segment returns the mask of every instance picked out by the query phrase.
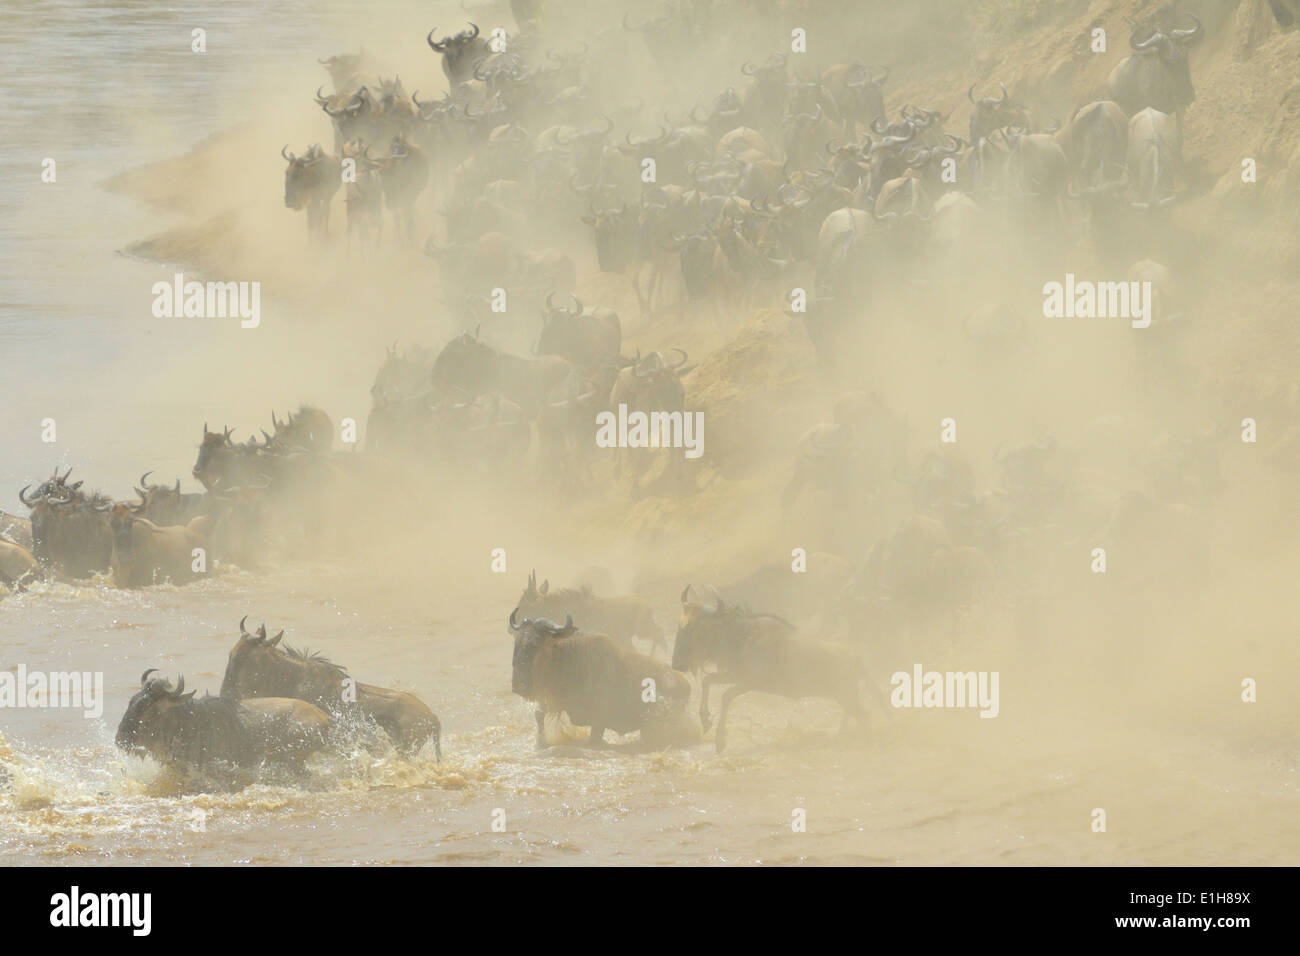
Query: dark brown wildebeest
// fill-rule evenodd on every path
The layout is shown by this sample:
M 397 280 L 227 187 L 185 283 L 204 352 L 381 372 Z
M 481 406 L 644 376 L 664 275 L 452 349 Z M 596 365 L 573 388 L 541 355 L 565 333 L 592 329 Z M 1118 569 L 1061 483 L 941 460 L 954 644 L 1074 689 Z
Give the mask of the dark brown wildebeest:
M 435 27 L 429 31 L 426 40 L 431 49 L 442 56 L 442 68 L 450 84 L 453 88 L 471 79 L 476 65 L 491 53 L 487 39 L 480 37 L 480 31 L 476 24 L 470 23 L 470 29 L 463 31 L 439 41 L 434 40 Z
M 203 576 L 204 572 L 194 571 L 194 564 L 201 556 L 206 569 L 206 536 L 198 529 L 205 529 L 212 519 L 205 517 L 195 518 L 191 525 L 161 527 L 137 514 L 131 507 L 123 503 L 107 503 L 96 506 L 96 510 L 108 515 L 113 537 L 112 567 L 115 584 L 120 588 L 149 586 L 167 579 L 176 584 L 187 583 Z
M 974 85 L 968 90 L 968 98 L 973 105 L 969 128 L 971 145 L 976 145 L 996 130 L 1010 126 L 1028 126 L 1028 119 L 1025 109 L 1011 100 L 1005 84 L 1000 83 L 1001 96 L 976 99 L 973 95 Z
M 209 696 L 194 701 L 195 691 L 185 693 L 183 676 L 174 689 L 166 679 L 149 677 L 156 671 L 149 669 L 141 677 L 141 688 L 132 698 L 118 727 L 115 743 L 120 750 L 147 755 L 162 763 L 196 771 L 250 769 L 263 762 L 299 765 L 308 756 L 324 748 L 330 720 L 323 711 L 307 702 L 280 698 L 253 699 L 241 701 Z
M 185 694 L 184 677 L 180 678 L 176 687 L 162 678 L 149 678 L 156 671 L 149 669 L 141 676 L 141 688 L 131 699 L 117 729 L 115 743 L 120 750 L 150 756 L 162 763 L 194 770 L 229 770 L 252 767 L 258 760 L 252 737 L 240 719 L 238 702 L 220 697 L 208 697 L 194 701 L 195 690 Z
M 566 359 L 580 369 L 591 371 L 618 362 L 622 343 L 620 318 L 614 310 L 602 307 L 587 311 L 577 296 L 571 294 L 573 309 L 555 307 L 552 303 L 553 295 L 547 296 L 542 329 L 534 352 L 539 355 L 557 355 Z
M 1147 107 L 1174 116 L 1176 126 L 1181 133 L 1182 112 L 1196 99 L 1188 62 L 1188 47 L 1202 37 L 1204 27 L 1195 16 L 1187 14 L 1191 27 L 1175 28 L 1167 17 L 1160 16 L 1133 23 L 1129 41 L 1133 53 L 1118 64 L 1106 80 L 1110 96 L 1130 117 Z
M 637 637 L 651 642 L 651 657 L 661 646 L 667 658 L 668 647 L 663 630 L 655 620 L 649 603 L 635 596 L 609 597 L 595 595 L 589 587 L 550 591 L 548 579 L 538 586 L 534 569 L 530 574 L 528 583 L 518 603 L 518 609 L 528 617 L 554 619 L 562 613 L 574 613 L 579 624 L 587 633 L 603 633 L 633 651 L 632 637 Z
M 512 692 L 536 703 L 537 746 L 545 747 L 544 724 L 546 715 L 564 713 L 576 725 L 590 727 L 590 743 L 600 747 L 606 728 L 620 733 L 643 732 L 665 707 L 681 710 L 689 700 L 690 686 L 685 674 L 647 656 L 626 650 L 605 634 L 580 633 L 569 614 L 563 626 L 548 620 L 518 619 L 519 608 L 512 612 L 507 625 L 514 637 L 512 665 Z
M 878 687 L 871 681 L 857 652 L 842 645 L 798 637 L 794 625 L 773 615 L 755 613 L 726 605 L 715 590 L 713 607 L 692 598 L 689 584 L 681 594 L 682 612 L 672 659 L 674 669 L 702 674 L 700 718 L 706 733 L 712 723 L 707 700 L 712 683 L 731 684 L 722 697 L 715 740 L 718 753 L 725 749 L 726 713 L 735 698 L 746 692 L 759 691 L 794 698 L 819 697 L 835 699 L 844 710 L 845 718 L 854 717 L 865 725 L 868 715 L 858 696 L 863 684 L 887 711 L 888 705 Z
M 374 722 L 386 733 L 396 749 L 412 756 L 432 737 L 437 759 L 441 760 L 441 726 L 437 717 L 416 695 L 354 681 L 344 668 L 322 657 L 280 646 L 284 631 L 269 639 L 263 624 L 254 635 L 244 631 L 245 617 L 240 623 L 241 635 L 230 653 L 220 695 L 234 699 L 254 697 L 289 697 L 313 703 L 328 713 L 344 718 L 361 716 Z
M 285 207 L 294 210 L 307 210 L 308 231 L 322 239 L 328 237 L 329 206 L 331 199 L 343 183 L 337 157 L 328 156 L 318 144 L 313 144 L 301 158 L 287 151 L 287 143 L 282 149 L 281 155 L 288 163 L 285 175 Z
M 28 498 L 26 486 L 19 493 L 20 500 L 31 509 L 32 539 L 32 553 L 42 565 L 53 567 L 72 578 L 84 578 L 109 569 L 113 550 L 112 532 L 106 517 L 96 509 L 111 500 L 97 493 L 88 497 L 80 490 L 81 481 L 68 485 L 66 473 L 61 479 L 49 479 L 40 486 L 36 494 Z
M 225 428 L 222 433 L 208 431 L 206 422 L 203 427 L 203 438 L 192 474 L 210 492 L 219 481 L 224 488 L 256 486 L 264 483 L 268 476 L 268 465 L 264 454 L 248 444 L 236 444 L 230 439 L 233 429 Z

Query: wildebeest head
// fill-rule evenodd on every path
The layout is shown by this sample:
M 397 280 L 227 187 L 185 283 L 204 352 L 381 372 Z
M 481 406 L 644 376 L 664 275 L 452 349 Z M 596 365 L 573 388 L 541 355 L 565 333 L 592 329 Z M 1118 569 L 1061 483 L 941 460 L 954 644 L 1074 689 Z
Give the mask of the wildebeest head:
M 277 696 L 280 662 L 283 655 L 277 648 L 285 634 L 283 630 L 268 639 L 265 624 L 261 625 L 255 634 L 248 633 L 245 629 L 246 616 L 240 623 L 241 636 L 228 656 L 228 662 L 219 696 L 235 699 L 263 696 Z
M 973 96 L 975 84 L 968 91 L 968 98 L 974 106 L 970 120 L 970 138 L 972 143 L 976 144 L 995 130 L 1012 125 L 1028 127 L 1028 118 L 1025 109 L 1012 101 L 1005 85 L 1000 83 L 1001 95 L 997 97 L 988 97 L 977 99 Z
M 700 672 L 709 660 L 710 637 L 731 609 L 725 603 L 715 588 L 709 588 L 714 603 L 708 605 L 695 596 L 693 586 L 689 584 L 681 592 L 681 613 L 671 663 L 673 669 L 685 672 Z
M 24 486 L 19 493 L 20 501 L 29 507 L 35 507 L 41 500 L 62 501 L 81 498 L 85 495 L 79 490 L 84 481 L 69 484 L 67 480 L 72 470 L 71 465 L 61 477 L 56 468 L 51 477 L 42 482 L 30 496 L 26 494 L 28 486 Z
M 525 618 L 518 621 L 519 607 L 511 613 L 508 623 L 509 628 L 514 637 L 514 648 L 512 660 L 512 692 L 527 699 L 533 699 L 533 661 L 537 654 L 547 642 L 563 638 L 575 633 L 577 629 L 571 615 L 567 614 L 564 626 L 549 620 Z
M 208 431 L 206 422 L 203 427 L 203 437 L 192 475 L 210 489 L 216 479 L 221 478 L 237 454 L 235 447 L 230 437 L 233 429 L 225 428 L 221 433 Z
M 302 157 L 287 151 L 287 144 L 282 149 L 281 155 L 288 163 L 285 174 L 285 206 L 290 209 L 299 210 L 306 208 L 311 202 L 320 198 L 323 186 L 327 185 L 326 181 L 331 175 L 328 158 L 319 144 L 313 144 Z
M 117 747 L 130 753 L 146 754 L 162 762 L 200 768 L 216 763 L 245 767 L 254 760 L 254 748 L 250 737 L 239 717 L 239 706 L 235 701 L 217 697 L 207 697 L 198 701 L 193 700 L 195 692 L 185 693 L 183 676 L 174 687 L 163 678 L 150 678 L 155 670 L 149 669 L 141 677 L 141 688 L 132 698 L 118 727 L 115 739 Z
M 117 748 L 133 752 L 146 753 L 156 757 L 166 756 L 164 752 L 167 741 L 164 729 L 171 721 L 167 718 L 182 702 L 192 699 L 195 692 L 184 693 L 184 677 L 180 678 L 177 687 L 173 688 L 170 682 L 160 677 L 150 678 L 157 670 L 149 668 L 141 677 L 141 688 L 131 699 L 117 730 L 115 741 Z
M 479 37 L 480 31 L 476 24 L 470 23 L 470 28 L 436 42 L 434 38 L 436 27 L 430 30 L 426 40 L 431 49 L 442 55 L 442 66 L 445 74 L 453 85 L 463 82 L 471 77 L 475 63 L 489 52 L 486 41 Z
M 1180 102 L 1190 102 L 1194 97 L 1188 64 L 1189 47 L 1201 38 L 1204 26 L 1194 15 L 1186 14 L 1192 25 L 1188 27 L 1177 28 L 1161 19 L 1146 24 L 1134 23 L 1130 35 L 1130 45 L 1135 54 L 1147 57 L 1157 57 L 1176 80 Z

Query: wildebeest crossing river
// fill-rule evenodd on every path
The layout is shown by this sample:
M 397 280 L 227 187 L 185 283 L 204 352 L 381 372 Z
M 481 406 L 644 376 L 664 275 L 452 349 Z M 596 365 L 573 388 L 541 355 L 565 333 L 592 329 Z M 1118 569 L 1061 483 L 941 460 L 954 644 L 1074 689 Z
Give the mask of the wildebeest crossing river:
M 432 121 L 456 64 L 437 45 L 467 28 L 457 3 L 394 2 L 362 17 L 343 3 L 57 3 L 0 11 L 7 131 L 0 148 L 1 511 L 25 518 L 18 492 L 70 467 L 86 491 L 133 503 L 141 474 L 236 510 L 269 488 L 270 510 L 250 509 L 239 559 L 220 554 L 186 580 L 129 579 L 120 561 L 86 576 L 51 571 L 0 592 L 0 667 L 8 674 L 103 674 L 102 715 L 36 697 L 0 709 L 0 862 L 11 864 L 1145 864 L 1295 863 L 1295 707 L 1268 679 L 1293 664 L 1294 554 L 1280 476 L 1236 455 L 1235 422 L 1181 366 L 1146 365 L 1127 322 L 1039 323 L 1042 283 L 1076 273 L 1119 282 L 1136 259 L 1091 248 L 1075 181 L 1058 235 L 1039 214 L 969 243 L 1006 257 L 994 267 L 936 239 L 945 216 L 922 206 L 915 177 L 905 208 L 868 194 L 884 153 L 900 175 L 961 152 L 921 107 L 969 110 L 970 38 L 920 42 L 926 16 L 871 3 L 814 69 L 792 59 L 786 13 L 747 16 L 723 38 L 686 16 L 665 42 L 642 5 L 554 14 L 552 56 L 525 43 L 463 79 L 477 93 L 445 122 L 468 130 L 411 205 L 393 172 L 429 146 L 390 137 L 350 149 L 362 177 L 336 191 L 326 238 L 285 197 L 286 164 L 339 157 L 371 108 Z M 147 670 L 217 695 L 243 620 L 421 703 L 413 748 L 350 740 L 230 785 L 198 787 L 181 769 L 115 746 L 118 723 Z M 643 719 L 632 706 L 598 745 L 552 714 L 539 748 L 532 690 L 511 671 L 515 636 L 528 614 L 554 619 L 600 597 L 621 653 L 653 655 L 659 685 L 692 694 L 660 734 L 615 733 Z M 763 658 L 765 679 L 834 683 L 840 700 L 754 691 L 725 699 L 725 747 L 702 710 L 692 654 L 673 655 L 679 623 L 728 610 L 765 612 L 756 645 L 796 633 L 851 649 Z M 155 313 L 152 289 L 180 274 L 198 281 L 259 283 L 258 322 Z M 268 435 L 304 403 L 327 410 L 331 484 L 275 499 L 280 473 L 311 456 Z M 613 391 L 685 426 L 678 447 L 637 448 Z M 818 222 L 851 204 L 850 226 L 896 238 L 897 262 L 854 244 L 818 251 Z M 492 357 L 492 390 L 434 367 L 446 344 Z M 235 489 L 195 462 L 207 437 L 252 463 Z M 535 4 L 468 5 L 483 42 Z M 923 673 L 955 676 L 997 700 L 928 698 Z M 1155 249 L 1185 264 L 1192 239 L 1141 221 Z M 872 317 L 867 343 L 833 317 L 852 291 Z M 326 58 L 365 49 L 365 96 Z M 543 129 L 493 115 L 502 102 L 554 117 Z M 1082 76 L 1061 102 L 1034 106 L 1068 116 L 1092 86 Z M 882 83 L 887 122 L 852 115 Z M 963 460 L 931 447 L 952 415 Z M 688 66 L 656 44 L 695 42 L 708 37 Z M 1195 456 L 1212 445 L 1224 462 L 1221 488 Z M 1103 529 L 1112 567 L 1096 576 L 1088 562 Z M 1067 477 L 1048 485 L 1035 463 L 1055 453 Z M 808 16 L 813 40 L 835 34 L 829 13 Z M 1212 119 L 1185 116 L 1190 153 Z M 426 441 L 439 454 L 422 461 L 391 450 Z M 796 282 L 811 304 L 807 322 L 788 307 Z M 1268 689 L 1243 714 L 1242 678 Z M 1005 122 L 1007 142 L 1050 135 Z M 1017 311 L 1032 318 L 989 330 L 979 323 Z M 985 38 L 1025 55 L 1015 31 Z M 508 164 L 527 141 L 526 176 Z M 886 702 L 906 676 L 906 704 Z M 650 155 L 658 181 L 637 179 Z M 532 638 L 564 640 L 530 622 Z

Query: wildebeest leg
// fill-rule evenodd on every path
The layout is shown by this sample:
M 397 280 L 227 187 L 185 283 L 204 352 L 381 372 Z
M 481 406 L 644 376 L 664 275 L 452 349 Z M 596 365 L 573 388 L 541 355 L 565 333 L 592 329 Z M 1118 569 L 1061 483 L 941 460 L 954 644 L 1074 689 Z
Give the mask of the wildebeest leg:
M 590 745 L 594 747 L 602 747 L 604 744 L 603 736 L 604 732 L 604 727 L 592 726 L 590 733 Z
M 711 684 L 714 678 L 713 675 L 707 674 L 703 676 L 701 683 L 701 702 L 699 714 L 703 732 L 707 733 L 712 724 L 712 718 L 709 712 L 708 705 L 708 700 Z
M 545 722 L 545 714 L 540 708 L 535 711 L 535 718 L 537 729 L 537 745 L 538 749 L 543 749 L 546 745 L 544 726 Z
M 746 692 L 747 688 L 735 685 L 725 691 L 721 702 L 717 730 L 715 736 L 715 744 L 716 752 L 721 753 L 725 748 L 725 728 L 728 709 L 735 698 Z

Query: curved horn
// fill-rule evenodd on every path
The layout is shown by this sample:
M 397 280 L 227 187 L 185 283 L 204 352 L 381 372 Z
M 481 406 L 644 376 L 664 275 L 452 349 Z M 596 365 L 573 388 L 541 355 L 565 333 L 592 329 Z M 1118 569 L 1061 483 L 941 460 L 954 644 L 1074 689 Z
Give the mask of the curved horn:
M 576 316 L 580 316 L 584 311 L 584 307 L 582 302 L 576 295 L 571 292 L 571 298 L 574 304 L 574 308 L 570 313 Z
M 143 672 L 140 683 L 142 688 L 145 686 L 150 674 L 157 672 L 157 668 L 150 668 Z
M 692 585 L 688 583 L 683 590 L 681 594 L 681 602 L 683 605 L 687 604 L 689 592 L 691 591 Z
M 427 44 L 436 52 L 443 53 L 445 50 L 447 40 L 440 43 L 436 43 L 433 39 L 434 32 L 436 31 L 436 26 L 430 30 L 426 38 Z
M 1185 42 L 1194 39 L 1200 35 L 1203 30 L 1203 26 L 1200 20 L 1195 16 L 1188 12 L 1185 16 L 1193 22 L 1194 26 L 1188 29 L 1175 29 L 1170 31 L 1170 35 L 1175 38 Z

